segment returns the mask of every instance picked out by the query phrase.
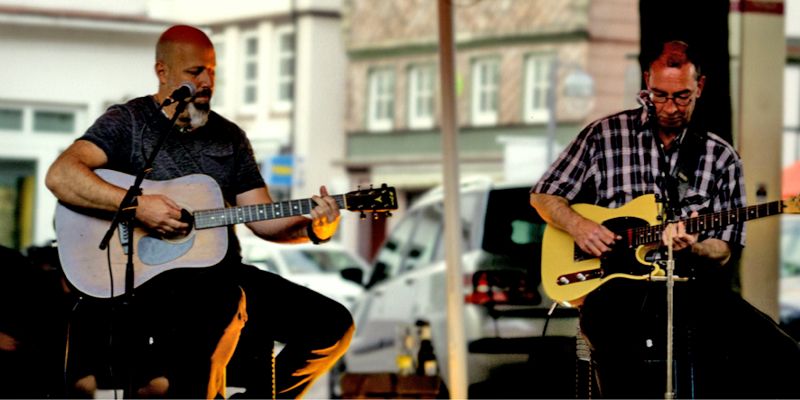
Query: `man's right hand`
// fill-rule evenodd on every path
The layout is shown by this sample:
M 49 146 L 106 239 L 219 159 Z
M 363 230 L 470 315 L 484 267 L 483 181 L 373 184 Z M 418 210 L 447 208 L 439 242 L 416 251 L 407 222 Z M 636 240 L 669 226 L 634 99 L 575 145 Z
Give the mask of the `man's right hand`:
M 18 341 L 12 336 L 3 332 L 0 332 L 0 351 L 13 351 L 17 350 L 18 345 Z
M 606 227 L 595 222 L 581 217 L 576 224 L 571 225 L 567 229 L 568 233 L 574 238 L 576 244 L 586 253 L 599 257 L 605 253 L 610 251 L 615 241 L 622 238 L 618 237 Z
M 166 196 L 158 194 L 146 195 L 137 196 L 138 205 L 136 209 L 136 218 L 148 228 L 165 236 L 180 236 L 188 233 L 190 228 L 189 224 L 180 220 L 181 216 L 181 207 L 171 199 Z

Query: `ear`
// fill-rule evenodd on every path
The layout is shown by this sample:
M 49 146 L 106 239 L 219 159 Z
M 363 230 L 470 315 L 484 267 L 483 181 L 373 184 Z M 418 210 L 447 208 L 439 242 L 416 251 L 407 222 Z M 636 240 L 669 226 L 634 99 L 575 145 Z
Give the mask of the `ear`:
M 166 84 L 167 80 L 166 75 L 167 77 L 167 66 L 161 61 L 157 61 L 155 64 L 154 69 L 159 81 L 159 84 L 162 85 Z
M 701 95 L 704 87 L 706 77 L 704 76 L 706 75 L 701 75 L 698 80 L 697 85 L 697 91 L 696 96 L 698 99 Z
M 649 82 L 649 78 L 650 76 L 649 71 L 644 71 L 643 74 L 643 78 L 646 86 L 649 91 L 650 88 Z

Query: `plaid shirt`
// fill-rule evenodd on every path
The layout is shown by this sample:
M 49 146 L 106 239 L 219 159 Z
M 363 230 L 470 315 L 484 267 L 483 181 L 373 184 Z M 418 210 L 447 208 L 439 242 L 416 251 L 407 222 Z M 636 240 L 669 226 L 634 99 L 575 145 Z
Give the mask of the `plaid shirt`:
M 660 157 L 668 158 L 670 171 L 664 171 L 672 176 L 677 171 L 678 157 L 686 132 L 676 139 L 669 152 L 662 156 L 661 143 L 651 128 L 650 118 L 655 109 L 644 91 L 638 98 L 643 107 L 624 111 L 596 121 L 585 128 L 566 148 L 530 192 L 561 196 L 572 202 L 587 202 L 609 208 L 617 208 L 644 194 L 655 194 L 661 198 L 666 198 L 667 185 L 662 175 Z M 680 217 L 688 217 L 692 211 L 705 212 L 714 212 L 743 207 L 746 203 L 745 190 L 741 159 L 732 147 L 717 135 L 709 132 L 704 139 L 705 145 L 703 150 L 699 151 L 699 158 L 694 173 L 682 190 L 680 205 Z M 701 235 L 701 240 L 708 237 L 718 238 L 732 244 L 745 245 L 745 227 L 741 224 L 730 225 L 719 231 L 707 231 Z

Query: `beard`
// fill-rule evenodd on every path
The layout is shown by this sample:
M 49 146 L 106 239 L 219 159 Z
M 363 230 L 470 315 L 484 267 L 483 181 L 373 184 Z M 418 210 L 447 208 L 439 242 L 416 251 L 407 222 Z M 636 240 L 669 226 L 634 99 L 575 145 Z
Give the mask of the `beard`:
M 192 131 L 198 129 L 207 123 L 210 112 L 210 107 L 208 103 L 200 103 L 190 102 L 187 107 L 188 117 L 182 117 L 181 120 L 187 122 L 188 131 Z

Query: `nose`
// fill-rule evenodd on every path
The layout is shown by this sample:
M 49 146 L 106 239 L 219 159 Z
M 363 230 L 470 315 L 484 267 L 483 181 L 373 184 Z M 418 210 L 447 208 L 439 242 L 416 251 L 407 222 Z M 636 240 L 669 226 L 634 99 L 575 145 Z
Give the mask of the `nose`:
M 208 70 L 210 69 L 206 69 L 197 76 L 196 81 L 198 88 L 213 87 L 214 79 L 213 74 Z
M 677 111 L 678 111 L 678 107 L 676 103 L 675 104 L 675 99 L 671 97 L 668 97 L 666 103 L 664 103 L 664 109 L 666 112 L 671 114 Z

